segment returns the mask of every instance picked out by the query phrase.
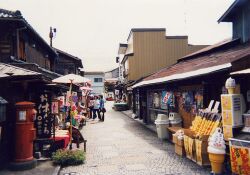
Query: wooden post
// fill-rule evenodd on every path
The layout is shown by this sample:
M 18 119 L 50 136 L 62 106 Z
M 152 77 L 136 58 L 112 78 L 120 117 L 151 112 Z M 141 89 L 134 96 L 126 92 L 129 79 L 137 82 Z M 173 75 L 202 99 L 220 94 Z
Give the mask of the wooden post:
M 71 111 L 72 103 L 72 99 L 70 99 L 70 108 L 69 112 L 70 118 L 70 147 L 69 147 L 71 151 L 72 147 L 72 118 Z M 70 82 L 70 90 L 69 88 L 70 94 L 70 98 L 72 98 L 72 88 L 73 80 L 70 80 L 71 84 Z

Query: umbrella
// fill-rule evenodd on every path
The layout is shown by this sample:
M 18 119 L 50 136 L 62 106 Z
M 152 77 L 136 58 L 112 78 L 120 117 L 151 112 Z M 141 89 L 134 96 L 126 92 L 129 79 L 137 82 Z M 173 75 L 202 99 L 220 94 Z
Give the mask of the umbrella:
M 92 91 L 93 89 L 89 87 L 80 87 L 81 90 Z
M 52 82 L 57 83 L 63 83 L 70 84 L 70 88 L 69 90 L 71 95 L 72 91 L 72 84 L 89 83 L 91 82 L 91 80 L 87 78 L 83 77 L 79 75 L 73 74 L 67 74 L 69 75 L 62 76 L 58 78 L 52 80 Z M 70 116 L 71 120 L 70 127 L 70 149 L 72 149 L 72 116 Z M 69 105 L 72 106 L 72 105 L 73 104 Z M 71 102 L 72 104 L 72 99 Z
M 75 84 L 86 83 L 90 83 L 91 81 L 91 80 L 85 77 L 79 76 L 81 75 L 71 74 L 67 74 L 69 75 L 62 76 L 53 80 L 52 81 L 52 82 L 59 83 L 71 83 Z

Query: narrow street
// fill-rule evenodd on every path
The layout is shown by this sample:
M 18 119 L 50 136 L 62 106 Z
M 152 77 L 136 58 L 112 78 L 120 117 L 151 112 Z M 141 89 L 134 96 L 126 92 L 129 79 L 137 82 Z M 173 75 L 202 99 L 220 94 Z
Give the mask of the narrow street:
M 166 141 L 162 142 L 157 137 L 157 135 L 143 126 L 120 112 L 117 112 L 112 109 L 112 102 L 107 102 L 106 105 L 107 110 L 105 122 L 89 121 L 86 126 L 81 130 L 87 142 L 87 151 L 85 164 L 78 166 L 73 166 L 61 169 L 60 175 L 74 172 L 81 175 L 104 174 L 118 175 L 133 174 L 141 174 L 146 175 L 150 174 L 154 175 L 169 174 L 181 174 L 185 175 L 196 174 L 209 174 L 209 169 L 205 169 L 200 167 L 191 161 L 185 158 L 182 158 L 175 154 L 174 145 Z

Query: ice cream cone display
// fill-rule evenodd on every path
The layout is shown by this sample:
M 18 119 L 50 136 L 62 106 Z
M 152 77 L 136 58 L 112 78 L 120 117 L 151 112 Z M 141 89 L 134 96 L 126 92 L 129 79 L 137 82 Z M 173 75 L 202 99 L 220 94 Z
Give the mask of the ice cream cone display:
M 208 141 L 208 148 L 207 150 L 209 154 L 209 159 L 211 163 L 213 173 L 219 174 L 222 173 L 223 169 L 223 165 L 225 157 L 226 152 L 225 151 L 226 148 L 224 139 L 223 134 L 221 128 L 216 128 L 215 132 L 211 135 Z
M 216 174 L 220 174 L 223 170 L 223 166 L 222 166 L 224 162 L 225 156 L 224 154 L 217 154 L 209 153 L 209 159 L 211 163 L 212 171 Z
M 225 86 L 227 89 L 229 94 L 234 94 L 235 92 L 236 84 L 235 80 L 230 77 L 230 78 L 227 79 L 225 85 Z

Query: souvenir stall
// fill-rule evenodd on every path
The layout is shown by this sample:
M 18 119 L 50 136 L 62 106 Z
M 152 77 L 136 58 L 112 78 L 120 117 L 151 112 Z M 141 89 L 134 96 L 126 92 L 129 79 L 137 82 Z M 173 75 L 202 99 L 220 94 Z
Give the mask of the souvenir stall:
M 221 116 L 218 112 L 219 102 L 216 102 L 214 106 L 214 101 L 211 101 L 209 107 L 205 109 L 200 109 L 192 123 L 191 127 L 187 129 L 182 129 L 178 130 L 174 135 L 173 133 L 173 141 L 175 144 L 175 152 L 180 155 L 183 156 L 187 155 L 186 156 L 186 157 L 200 165 L 204 166 L 206 165 L 210 165 L 210 162 L 209 162 L 207 149 L 209 136 L 221 125 Z M 213 104 L 214 108 L 212 109 Z

